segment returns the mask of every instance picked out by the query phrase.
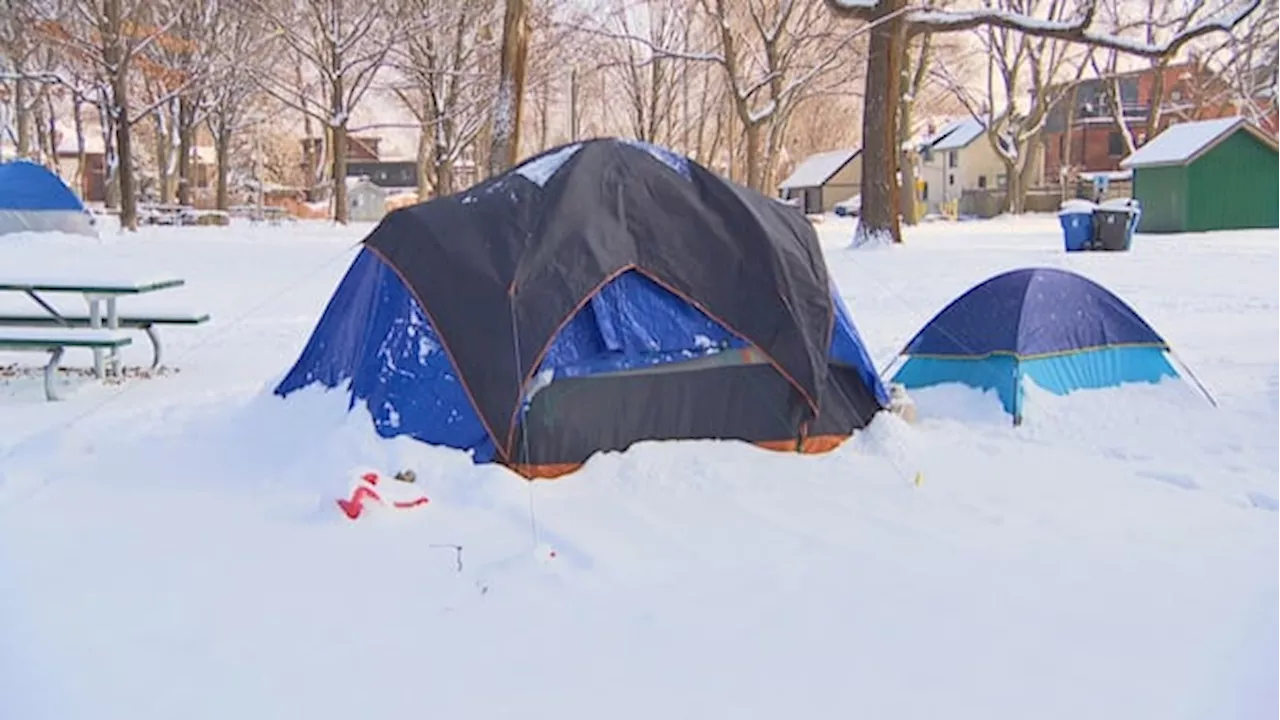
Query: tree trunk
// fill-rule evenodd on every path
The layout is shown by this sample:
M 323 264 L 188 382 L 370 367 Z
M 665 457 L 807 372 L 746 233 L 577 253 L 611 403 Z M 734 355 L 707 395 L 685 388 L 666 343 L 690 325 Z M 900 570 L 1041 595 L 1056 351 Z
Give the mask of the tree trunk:
M 420 123 L 419 137 L 416 161 L 417 197 L 419 202 L 427 200 L 432 197 L 434 190 L 433 176 L 434 161 L 431 148 L 434 147 L 434 136 L 427 123 Z
M 920 199 L 917 191 L 916 164 L 916 154 L 907 147 L 912 135 L 914 99 L 923 85 L 929 61 L 930 36 L 926 34 L 921 38 L 918 62 L 914 67 L 911 62 L 910 41 L 903 41 L 900 46 L 902 85 L 900 89 L 897 128 L 895 139 L 900 158 L 898 165 L 901 170 L 902 184 L 900 195 L 902 222 L 910 226 L 918 225 L 918 203 Z
M 192 201 L 193 182 L 191 157 L 194 143 L 196 104 L 192 98 L 184 94 L 179 98 L 178 115 L 178 154 L 177 177 L 177 202 L 182 205 L 190 205 Z
M 518 160 L 520 132 L 526 74 L 528 38 L 529 34 L 526 0 L 506 0 L 505 6 L 498 93 L 492 121 L 493 127 L 488 171 L 490 176 L 496 176 L 514 167 Z
M 858 245 L 868 242 L 902 242 L 899 220 L 899 200 L 896 175 L 899 154 L 895 147 L 901 75 L 901 44 L 905 42 L 905 27 L 900 15 L 874 27 L 870 33 L 864 98 L 862 163 L 863 167 L 862 199 L 859 227 L 853 244 Z M 907 0 L 881 0 L 872 19 L 876 21 L 903 8 Z
M 133 171 L 131 125 L 128 119 L 128 80 L 123 70 L 113 78 L 113 98 L 117 120 L 115 124 L 117 153 L 117 180 L 120 202 L 120 221 L 122 229 L 136 231 L 138 224 L 137 196 Z
M 129 70 L 124 45 L 120 0 L 105 0 L 103 14 L 110 32 L 104 33 L 103 58 L 107 67 L 111 68 L 109 106 L 108 111 L 114 124 L 117 160 L 116 176 L 120 202 L 120 224 L 122 229 L 136 231 L 138 223 L 137 198 L 133 168 L 131 126 L 129 114 Z
M 900 165 L 902 177 L 902 185 L 900 189 L 900 197 L 902 221 L 909 226 L 917 225 L 919 221 L 919 214 L 918 210 L 920 197 L 916 187 L 917 183 L 915 162 L 916 154 L 906 149 L 901 151 Z
M 570 85 L 569 92 L 569 106 L 570 138 L 571 142 L 577 142 L 580 137 L 580 124 L 578 112 L 579 101 L 578 71 L 576 67 L 571 70 L 569 81 Z
M 35 151 L 32 156 L 39 162 L 46 163 L 56 170 L 56 154 L 50 151 L 52 140 L 52 134 L 51 130 L 52 116 L 46 114 L 45 105 L 42 101 L 47 97 L 47 93 L 42 92 L 40 98 L 36 100 L 33 110 L 33 115 L 35 134 Z
M 539 92 L 540 105 L 539 103 L 539 142 L 537 150 L 539 152 L 549 147 L 549 119 L 550 92 L 549 83 L 545 80 Z
M 1065 119 L 1065 132 L 1063 137 L 1059 163 L 1059 181 L 1061 185 L 1063 201 L 1075 197 L 1075 190 L 1071 186 L 1074 173 L 1070 170 L 1074 165 L 1074 125 L 1076 117 L 1079 83 L 1072 85 L 1067 97 L 1068 104 Z
M 119 167 L 120 163 L 116 138 L 116 127 L 117 123 L 113 116 L 110 97 L 99 98 L 98 105 L 99 119 L 103 142 L 104 203 L 108 209 L 119 209 L 120 205 L 119 174 Z M 104 92 L 110 93 L 109 85 Z
M 1162 120 L 1162 108 L 1164 93 L 1164 82 L 1167 60 L 1162 60 L 1155 64 L 1150 97 L 1150 105 L 1147 118 L 1145 136 L 1142 145 L 1160 132 L 1160 124 Z
M 215 197 L 216 208 L 225 211 L 229 209 L 228 179 L 231 133 L 229 124 L 221 124 L 215 140 L 215 150 L 217 157 L 217 171 Z M 257 179 L 261 184 L 261 177 Z
M 1038 134 L 1027 143 L 1025 151 L 1026 155 L 1018 174 L 1018 202 L 1019 212 L 1026 212 L 1026 199 L 1028 189 L 1036 186 L 1043 179 L 1035 177 L 1038 163 L 1037 158 L 1042 156 L 1044 144 L 1043 134 Z
M 746 185 L 752 189 L 762 192 L 762 165 L 760 156 L 761 152 L 761 123 L 744 124 L 745 147 Z
M 155 152 L 158 201 L 163 204 L 170 202 L 172 198 L 171 190 L 172 186 L 170 172 L 172 148 L 170 140 L 171 134 L 165 113 L 165 109 L 163 106 L 155 110 Z
M 346 179 L 348 154 L 347 125 L 345 120 L 332 128 L 331 133 L 333 144 L 332 152 L 333 156 L 332 170 L 333 176 L 333 197 L 334 219 L 338 224 L 346 224 L 349 220 Z
M 60 142 L 56 124 L 58 113 L 54 106 L 53 94 L 47 86 L 43 91 L 44 109 L 43 114 L 48 122 L 44 123 L 46 144 L 44 149 L 50 162 L 57 170 L 58 174 L 62 174 L 61 161 L 58 151 L 58 146 Z
M 1005 160 L 1004 164 L 1006 172 L 1006 209 L 1008 213 L 1016 215 L 1024 213 L 1025 196 L 1022 191 L 1021 170 L 1016 163 Z
M 74 130 L 76 134 L 77 162 L 77 168 L 75 178 L 75 184 L 82 199 L 87 201 L 89 184 L 86 171 L 87 159 L 86 140 L 84 132 L 84 125 L 82 113 L 82 102 L 78 94 L 73 99 L 73 116 Z
M 32 125 L 32 114 L 30 104 L 28 100 L 28 81 L 21 79 L 14 81 L 14 106 L 16 113 L 17 134 L 16 145 L 17 156 L 21 158 L 31 158 Z M 15 69 L 20 75 L 23 71 L 22 66 L 18 65 Z
M 445 142 L 435 142 L 434 146 L 434 160 L 436 175 L 435 197 L 443 197 L 453 193 L 453 187 L 452 159 L 448 148 Z

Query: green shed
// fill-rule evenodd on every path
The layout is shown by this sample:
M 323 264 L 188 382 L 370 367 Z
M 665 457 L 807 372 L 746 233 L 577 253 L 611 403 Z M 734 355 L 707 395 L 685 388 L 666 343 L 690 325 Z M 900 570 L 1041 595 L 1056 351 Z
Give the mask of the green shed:
M 1280 227 L 1280 167 L 1276 142 L 1241 116 L 1177 124 L 1169 127 L 1122 161 L 1121 167 L 1133 170 L 1133 196 L 1141 203 L 1140 233 L 1202 232 L 1215 230 Z

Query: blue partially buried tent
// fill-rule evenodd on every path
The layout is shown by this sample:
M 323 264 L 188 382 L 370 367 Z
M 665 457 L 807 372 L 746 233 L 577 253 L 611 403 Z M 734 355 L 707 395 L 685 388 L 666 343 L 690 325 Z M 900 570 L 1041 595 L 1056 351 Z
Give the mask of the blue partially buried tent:
M 1170 362 L 1168 343 L 1125 302 L 1097 283 L 1072 272 L 1047 267 L 1008 271 L 977 285 L 945 307 L 908 342 L 901 354 L 907 358 L 892 379 L 910 389 L 954 382 L 983 390 L 994 390 L 1016 424 L 1022 421 L 1023 382 L 1025 377 L 1058 396 L 1080 389 L 1112 387 L 1131 382 L 1153 383 L 1179 375 Z
M 56 175 L 44 166 L 25 160 L 0 163 L 0 234 L 28 231 L 43 232 L 56 231 L 93 236 L 97 236 L 92 216 L 72 190 Z

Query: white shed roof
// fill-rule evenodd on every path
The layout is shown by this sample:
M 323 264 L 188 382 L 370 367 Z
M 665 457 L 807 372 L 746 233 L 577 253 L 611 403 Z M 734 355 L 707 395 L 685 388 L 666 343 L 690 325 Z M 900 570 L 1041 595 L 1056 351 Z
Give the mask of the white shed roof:
M 860 149 L 842 149 L 812 155 L 801 162 L 789 176 L 779 184 L 779 190 L 819 187 L 823 185 L 843 167 L 860 153 Z
M 1121 162 L 1121 168 L 1134 168 L 1184 165 L 1195 159 L 1243 126 L 1247 130 L 1274 147 L 1274 143 L 1253 128 L 1244 117 L 1236 116 L 1219 119 L 1181 123 L 1170 126 Z

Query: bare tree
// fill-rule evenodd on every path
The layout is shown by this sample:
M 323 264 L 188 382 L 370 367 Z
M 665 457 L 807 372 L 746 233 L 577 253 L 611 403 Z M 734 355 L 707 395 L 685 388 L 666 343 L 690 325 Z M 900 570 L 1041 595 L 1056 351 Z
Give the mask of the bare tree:
M 36 0 L 0 0 L 0 70 L 8 79 L 8 88 L 0 87 L 0 98 L 7 93 L 12 111 L 13 128 L 0 128 L 11 136 L 18 156 L 41 159 L 48 149 L 37 142 L 37 131 L 42 108 L 49 98 L 50 84 L 39 77 L 54 71 L 58 65 L 56 53 L 51 45 L 42 41 L 40 34 L 32 30 L 44 21 L 58 17 L 60 9 L 55 3 Z
M 693 33 L 706 39 L 701 49 L 663 44 L 648 36 L 598 29 L 593 32 L 615 39 L 643 44 L 653 53 L 647 62 L 669 58 L 718 65 L 735 118 L 742 131 L 741 153 L 745 162 L 744 178 L 747 185 L 762 191 L 768 187 L 793 111 L 806 97 L 831 91 L 836 84 L 847 87 L 854 74 L 855 41 L 861 31 L 845 29 L 833 31 L 821 0 L 698 0 L 699 15 L 688 12 L 695 23 Z
M 394 0 L 300 0 L 279 5 L 271 0 L 249 0 L 283 46 L 298 61 L 293 65 L 279 65 L 256 74 L 260 87 L 279 102 L 317 121 L 325 128 L 332 159 L 333 199 L 333 216 L 336 222 L 344 224 L 349 220 L 345 180 L 348 157 L 348 130 L 353 112 L 368 92 L 393 47 L 414 30 L 418 19 L 399 12 Z M 304 72 L 317 78 L 323 104 L 309 102 L 298 93 Z
M 806 97 L 823 89 L 822 82 L 832 80 L 835 74 L 852 68 L 850 51 L 857 32 L 832 33 L 820 0 L 753 0 L 740 4 L 722 0 L 701 0 L 717 37 L 716 63 L 720 64 L 737 119 L 742 125 L 746 185 L 764 192 L 770 183 L 775 159 L 792 113 Z
M 178 17 L 156 18 L 152 13 L 154 0 L 74 0 L 72 6 L 73 18 L 63 26 L 59 39 L 78 57 L 92 63 L 96 80 L 100 119 L 106 139 L 114 139 L 114 145 L 107 143 L 106 151 L 108 170 L 115 178 L 120 201 L 120 227 L 131 231 L 137 228 L 137 192 L 134 161 L 133 126 L 150 115 L 158 107 L 184 91 L 189 84 L 184 81 L 175 82 L 167 92 L 140 107 L 131 103 L 135 71 L 139 71 L 139 58 L 164 37 L 178 21 Z
M 221 0 L 153 0 L 149 14 L 155 23 L 162 19 L 171 19 L 170 28 L 137 59 L 148 101 L 156 102 L 154 111 L 157 171 L 160 201 L 165 202 L 175 199 L 183 205 L 191 202 L 191 161 L 197 127 L 202 123 L 207 112 L 206 95 L 211 64 L 218 49 L 213 33 L 220 16 L 234 13 L 235 9 Z
M 667 123 L 675 113 L 678 98 L 677 85 L 681 78 L 680 70 L 686 63 L 656 52 L 652 48 L 678 48 L 686 36 L 689 28 L 688 3 L 677 0 L 641 0 L 639 4 L 624 0 L 614 0 L 606 22 L 607 29 L 619 38 L 601 44 L 603 60 L 597 67 L 608 73 L 620 91 L 619 101 L 625 99 L 628 133 L 640 141 L 668 143 L 671 138 L 665 136 L 670 127 Z
M 910 36 L 927 32 L 933 35 L 991 27 L 1090 46 L 1115 49 L 1136 56 L 1157 57 L 1173 54 L 1192 40 L 1216 32 L 1231 30 L 1259 6 L 1264 0 L 1244 0 L 1218 18 L 1197 22 L 1165 42 L 1149 43 L 1118 35 L 1115 28 L 1095 28 L 1098 0 L 1057 0 L 1052 6 L 1064 5 L 1068 8 L 1054 12 L 1062 20 L 1051 20 L 1021 9 L 1025 3 L 1016 3 L 1009 9 L 989 7 L 973 10 L 922 9 L 908 4 L 906 0 L 823 0 L 836 15 L 872 24 L 867 60 L 866 85 L 863 121 L 863 203 L 856 244 L 871 242 L 901 242 L 897 180 L 898 156 L 893 144 L 897 136 L 894 127 L 899 120 L 898 104 L 901 98 L 902 45 Z
M 229 209 L 229 173 L 232 166 L 232 144 L 237 135 L 254 122 L 263 120 L 261 95 L 256 78 L 273 42 L 257 14 L 240 12 L 221 12 L 216 17 L 210 35 L 210 43 L 217 49 L 208 67 L 208 80 L 203 95 L 204 121 L 213 139 L 216 157 L 215 206 L 221 210 Z
M 987 141 L 1005 168 L 1006 208 L 1016 215 L 1024 210 L 1026 189 L 1032 182 L 1043 128 L 1051 110 L 1064 98 L 1083 74 L 1093 54 L 1084 46 L 1049 36 L 1037 36 L 1000 26 L 989 26 L 975 31 L 987 61 L 985 91 L 979 96 L 961 79 L 942 68 L 953 90 L 975 119 L 983 123 Z M 995 0 L 995 7 L 1011 11 L 1013 7 L 1042 16 L 1049 22 L 1063 22 L 1062 13 L 1070 10 L 1057 0 Z
M 496 69 L 488 62 L 497 46 L 485 31 L 497 18 L 498 0 L 408 0 L 407 11 L 430 20 L 430 26 L 421 27 L 392 52 L 391 63 L 406 80 L 391 89 L 415 118 L 419 126 L 418 163 L 418 193 L 420 199 L 451 194 L 454 189 L 454 167 L 466 149 L 474 144 L 489 118 L 496 86 Z
M 1189 71 L 1176 76 L 1171 71 L 1171 56 L 1148 59 L 1152 80 L 1146 114 L 1141 123 L 1143 136 L 1139 137 L 1133 121 L 1124 111 L 1126 98 L 1122 86 L 1122 56 L 1113 49 L 1094 57 L 1091 65 L 1098 77 L 1111 78 L 1105 98 L 1112 117 L 1128 152 L 1132 153 L 1145 139 L 1155 135 L 1167 124 L 1166 111 L 1171 111 L 1182 120 L 1204 119 L 1227 114 L 1243 114 L 1262 127 L 1275 132 L 1275 95 L 1267 91 L 1275 86 L 1276 30 L 1276 1 L 1269 1 L 1229 32 L 1189 44 L 1191 59 Z M 1225 10 L 1221 2 L 1193 4 L 1183 15 L 1174 14 L 1169 5 L 1148 0 L 1143 8 L 1135 8 L 1115 0 L 1109 0 L 1105 8 L 1112 22 L 1151 43 L 1185 32 L 1194 23 Z M 1174 102 L 1167 102 L 1174 92 L 1180 97 Z
M 499 75 L 495 104 L 490 123 L 488 170 L 491 177 L 500 174 L 516 164 L 519 152 L 520 130 L 523 118 L 523 105 L 527 71 L 530 31 L 528 0 L 505 0 Z

